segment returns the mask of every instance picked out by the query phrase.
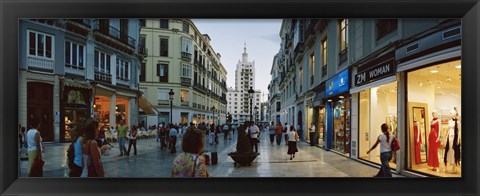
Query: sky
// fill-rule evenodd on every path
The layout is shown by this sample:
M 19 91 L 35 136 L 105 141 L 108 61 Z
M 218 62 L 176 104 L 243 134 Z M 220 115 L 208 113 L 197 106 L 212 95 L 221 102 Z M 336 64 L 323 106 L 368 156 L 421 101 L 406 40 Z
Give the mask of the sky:
M 244 50 L 244 44 L 246 44 L 249 62 L 255 61 L 255 89 L 261 90 L 265 95 L 263 101 L 266 101 L 268 97 L 268 85 L 271 79 L 270 73 L 274 55 L 279 52 L 281 40 L 279 35 L 282 19 L 192 19 L 201 34 L 208 34 L 211 39 L 210 44 L 216 52 L 221 54 L 221 62 L 227 71 L 227 87 L 235 87 L 235 71 L 238 61 L 242 59 L 242 54 Z

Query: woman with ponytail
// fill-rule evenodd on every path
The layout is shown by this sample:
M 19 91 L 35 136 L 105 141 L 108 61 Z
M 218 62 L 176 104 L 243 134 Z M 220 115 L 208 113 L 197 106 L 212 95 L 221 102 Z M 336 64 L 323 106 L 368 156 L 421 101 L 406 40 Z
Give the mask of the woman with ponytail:
M 375 177 L 392 177 L 391 171 L 389 166 L 389 162 L 392 158 L 391 142 L 393 141 L 394 136 L 390 135 L 388 125 L 385 123 L 381 125 L 382 134 L 379 135 L 376 142 L 367 153 L 368 154 L 380 144 L 380 153 L 381 167 L 379 171 Z

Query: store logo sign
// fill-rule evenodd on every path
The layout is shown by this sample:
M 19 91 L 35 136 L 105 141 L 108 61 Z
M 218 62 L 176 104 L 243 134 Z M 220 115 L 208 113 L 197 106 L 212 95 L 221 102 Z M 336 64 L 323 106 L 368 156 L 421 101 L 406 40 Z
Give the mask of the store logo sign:
M 391 59 L 391 60 L 384 62 L 364 71 L 359 73 L 355 75 L 355 86 L 358 86 L 373 82 L 374 81 L 384 78 L 388 76 L 393 75 L 396 73 L 396 67 L 394 63 L 394 59 Z
M 330 79 L 330 80 L 327 81 L 328 87 L 326 90 L 326 97 L 334 95 L 347 91 L 349 87 L 349 73 L 348 69 L 346 69 Z

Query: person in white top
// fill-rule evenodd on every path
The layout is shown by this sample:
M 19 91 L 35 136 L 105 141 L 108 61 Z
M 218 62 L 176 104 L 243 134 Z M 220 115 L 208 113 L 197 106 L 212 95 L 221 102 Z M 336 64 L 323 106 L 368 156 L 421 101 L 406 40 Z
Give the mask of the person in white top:
M 382 134 L 379 135 L 376 142 L 367 153 L 368 154 L 380 144 L 380 153 L 381 167 L 379 171 L 375 177 L 392 177 L 391 171 L 389 166 L 389 162 L 392 158 L 391 143 L 393 141 L 394 137 L 393 135 L 390 135 L 388 124 L 384 123 L 381 126 Z
M 40 121 L 34 117 L 33 117 L 29 120 L 31 125 L 31 129 L 28 130 L 26 135 L 29 166 L 29 177 L 33 177 L 32 176 L 31 174 L 35 158 L 36 159 L 42 159 L 42 145 L 41 147 L 42 138 L 39 131 L 38 130 L 41 126 L 41 121 Z M 38 177 L 42 177 L 40 176 L 35 176 Z
M 297 145 L 297 143 L 299 139 L 299 137 L 296 131 L 295 130 L 294 126 L 290 126 L 290 130 L 287 134 L 288 142 L 288 147 L 287 154 L 290 155 L 290 159 L 291 161 L 294 157 L 295 159 L 295 153 L 298 152 Z
M 315 144 L 316 132 L 316 128 L 313 122 L 312 121 L 311 126 L 309 129 L 309 132 L 310 146 L 314 146 Z
M 136 157 L 137 153 L 137 138 L 136 140 L 137 134 L 137 129 L 135 125 L 132 125 L 131 129 L 132 130 L 128 132 L 129 136 L 129 144 L 128 149 L 126 154 L 127 158 L 129 156 L 132 145 L 133 145 L 134 150 L 134 154 Z
M 253 121 L 250 121 L 249 124 L 250 140 L 251 146 L 252 144 L 252 149 L 255 148 L 255 152 L 258 153 L 258 136 L 260 132 L 259 127 L 255 125 Z

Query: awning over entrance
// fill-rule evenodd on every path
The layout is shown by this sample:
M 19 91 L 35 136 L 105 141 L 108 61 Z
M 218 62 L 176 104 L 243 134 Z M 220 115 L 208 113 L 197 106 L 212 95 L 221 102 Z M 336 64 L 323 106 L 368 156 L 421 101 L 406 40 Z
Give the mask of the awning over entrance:
M 79 88 L 92 89 L 93 87 L 91 85 L 79 82 L 65 80 L 64 82 L 64 86 L 67 87 L 74 87 Z
M 153 114 L 157 114 L 158 112 L 149 102 L 143 95 L 139 97 L 139 107 L 143 110 L 145 114 L 149 115 Z

